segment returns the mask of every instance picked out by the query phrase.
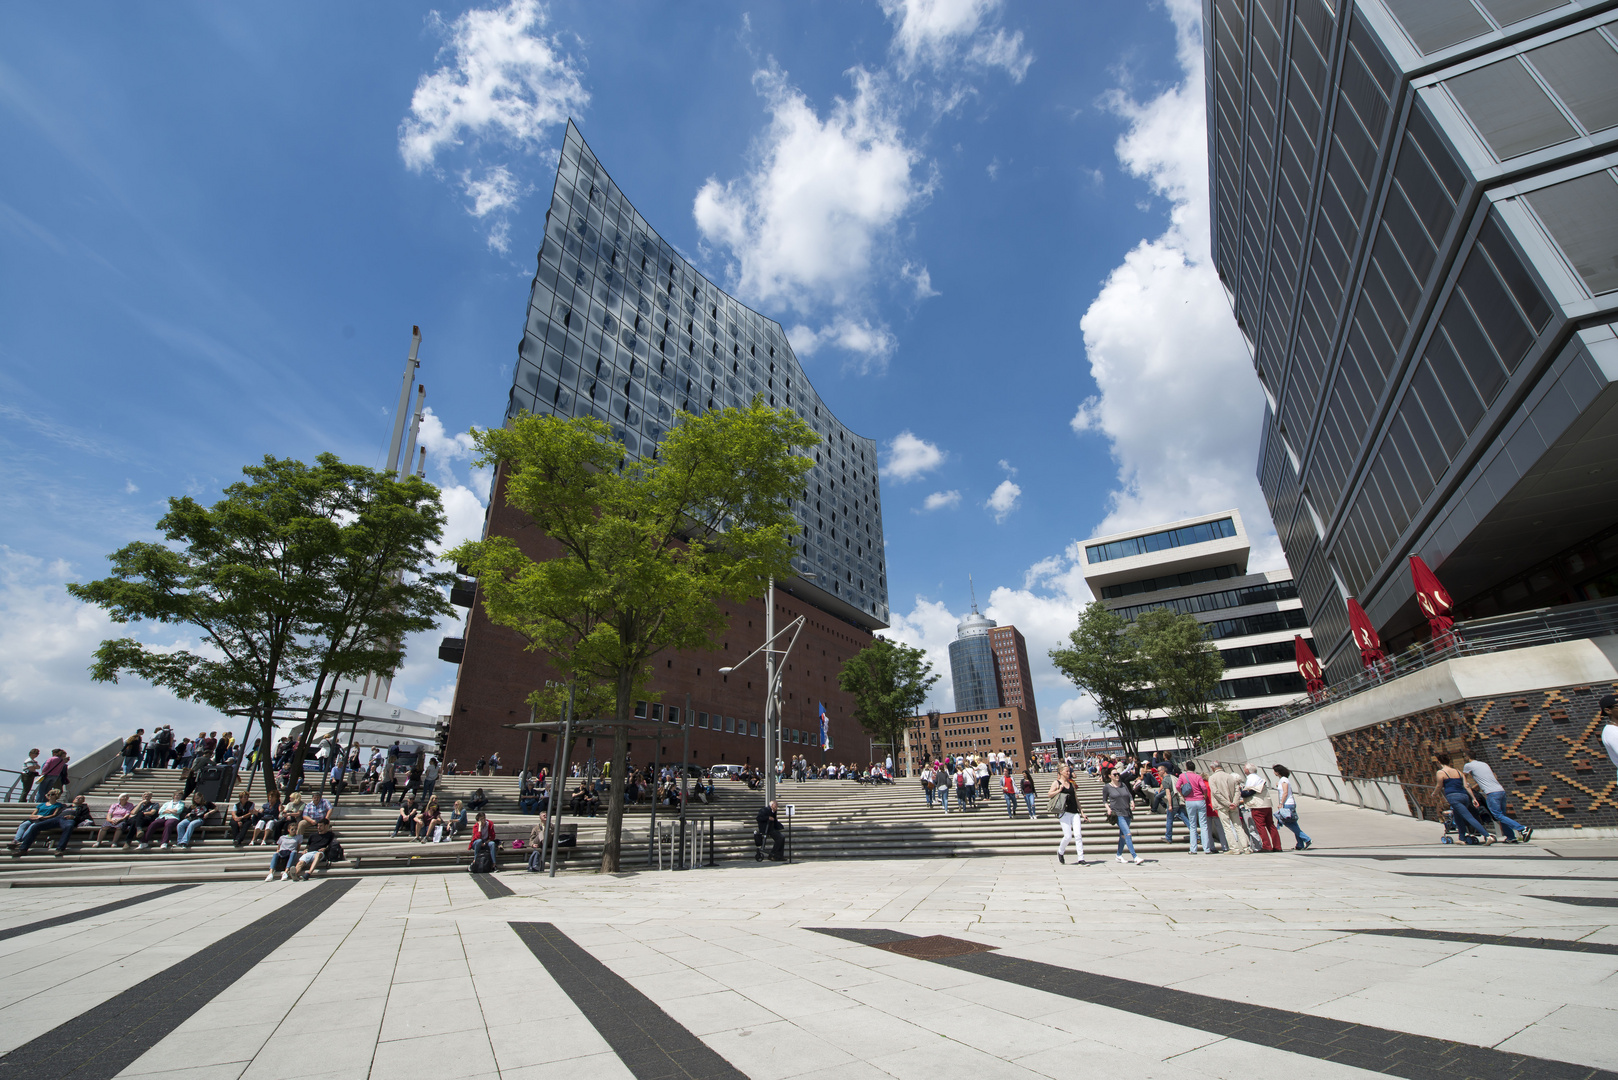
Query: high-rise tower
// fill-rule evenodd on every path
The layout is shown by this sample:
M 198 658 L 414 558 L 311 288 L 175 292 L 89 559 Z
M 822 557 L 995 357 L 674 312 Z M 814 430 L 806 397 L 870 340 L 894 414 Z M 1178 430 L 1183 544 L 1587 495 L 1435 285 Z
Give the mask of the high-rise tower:
M 1425 628 L 1406 567 L 1415 552 L 1438 572 L 1465 618 L 1618 594 L 1618 113 L 1618 3 L 1613 0 L 1203 0 L 1213 258 L 1256 366 L 1267 404 L 1258 474 L 1323 661 L 1338 679 L 1360 668 L 1348 631 L 1344 596 L 1358 596 L 1390 646 L 1399 647 Z

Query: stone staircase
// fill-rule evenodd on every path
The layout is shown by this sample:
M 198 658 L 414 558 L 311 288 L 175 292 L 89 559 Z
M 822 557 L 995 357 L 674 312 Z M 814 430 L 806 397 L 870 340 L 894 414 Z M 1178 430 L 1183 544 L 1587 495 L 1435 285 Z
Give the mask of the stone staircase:
M 995 791 L 974 810 L 928 808 L 918 781 L 911 779 L 892 785 L 865 785 L 846 780 L 781 781 L 777 801 L 794 809 L 790 822 L 791 855 L 798 860 L 1034 855 L 1050 857 L 1060 836 L 1059 826 L 1046 815 L 1044 795 L 1051 774 L 1038 775 L 1037 819 L 1029 820 L 1020 801 L 1015 818 L 1007 815 L 1003 797 Z M 270 848 L 233 848 L 220 825 L 207 827 L 195 848 L 136 852 L 94 846 L 95 828 L 88 824 L 78 829 L 64 859 L 53 858 L 54 832 L 41 837 L 26 858 L 0 858 L 0 887 L 74 883 L 248 880 L 267 871 Z M 348 858 L 328 872 L 334 877 L 447 872 L 467 866 L 466 841 L 422 844 L 391 835 L 399 804 L 380 805 L 376 796 L 350 794 L 338 800 L 333 820 Z M 764 795 L 738 781 L 720 780 L 712 804 L 693 803 L 689 816 L 712 829 L 712 842 L 703 853 L 717 863 L 754 860 L 753 824 Z M 482 787 L 490 802 L 485 810 L 503 840 L 502 869 L 523 867 L 527 852 L 510 848 L 510 840 L 525 838 L 535 818 L 519 813 L 517 780 L 511 777 L 445 776 L 435 792 L 444 807 Z M 113 774 L 87 796 L 97 822 L 121 791 L 137 800 L 148 790 L 161 801 L 183 786 L 179 770 L 142 770 L 129 777 Z M 1098 780 L 1081 775 L 1079 793 L 1091 823 L 1082 827 L 1088 859 L 1112 857 L 1117 830 L 1106 824 Z M 577 826 L 577 847 L 563 850 L 560 872 L 592 871 L 599 865 L 605 838 L 605 813 L 593 819 L 564 815 L 563 821 Z M 623 868 L 638 869 L 650 866 L 651 806 L 645 802 L 625 808 Z M 1174 846 L 1163 842 L 1163 817 L 1136 804 L 1134 846 L 1143 857 L 1186 851 L 1185 831 L 1177 826 Z M 8 841 L 32 808 L 30 804 L 0 803 L 0 827 Z M 667 808 L 658 808 L 659 834 L 678 817 Z

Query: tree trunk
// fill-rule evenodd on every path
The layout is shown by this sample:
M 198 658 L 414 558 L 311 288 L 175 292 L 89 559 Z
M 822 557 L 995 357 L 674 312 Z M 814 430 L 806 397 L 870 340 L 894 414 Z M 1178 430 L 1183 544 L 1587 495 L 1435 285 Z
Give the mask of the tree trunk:
M 271 790 L 277 790 L 275 783 L 273 762 L 273 729 L 269 711 L 267 708 L 260 716 L 259 764 L 264 776 L 266 798 Z
M 627 766 L 628 732 L 626 724 L 630 717 L 632 673 L 625 671 L 618 678 L 616 716 L 619 723 L 615 726 L 612 746 L 610 788 L 605 844 L 600 871 L 604 873 L 616 873 L 620 870 L 624 805 L 625 775 Z

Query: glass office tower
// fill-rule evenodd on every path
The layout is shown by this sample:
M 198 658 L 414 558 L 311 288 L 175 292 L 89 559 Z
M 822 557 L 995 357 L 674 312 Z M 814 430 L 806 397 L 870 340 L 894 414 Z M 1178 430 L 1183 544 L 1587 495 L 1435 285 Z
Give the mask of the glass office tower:
M 606 173 L 570 120 L 565 136 L 507 411 L 508 420 L 524 411 L 568 417 L 592 414 L 605 421 L 633 454 L 651 455 L 680 410 L 692 412 L 747 404 L 758 394 L 772 407 L 792 408 L 824 438 L 795 513 L 804 531 L 794 568 L 816 576 L 791 583 L 794 594 L 868 632 L 887 626 L 888 609 L 876 445 L 843 426 L 810 385 L 779 324 L 742 305 L 709 281 L 648 225 Z
M 956 713 L 997 708 L 1001 703 L 995 653 L 990 631 L 998 624 L 979 613 L 975 602 L 970 613 L 957 624 L 957 639 L 948 646 Z
M 1268 402 L 1258 474 L 1327 670 L 1338 679 L 1360 667 L 1348 633 L 1344 596 L 1357 596 L 1394 648 L 1412 640 L 1425 625 L 1414 603 L 1406 556 L 1420 553 L 1444 581 L 1465 618 L 1618 594 L 1618 296 L 1618 1 L 1595 0 L 1203 0 L 1213 254 Z

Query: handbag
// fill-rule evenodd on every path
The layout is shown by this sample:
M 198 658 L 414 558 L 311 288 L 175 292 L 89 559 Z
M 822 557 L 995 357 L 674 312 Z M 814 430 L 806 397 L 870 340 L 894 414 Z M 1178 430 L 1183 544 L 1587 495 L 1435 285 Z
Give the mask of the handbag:
M 1064 811 L 1065 803 L 1065 793 L 1060 789 L 1050 797 L 1048 805 L 1048 812 L 1051 817 L 1060 817 Z

